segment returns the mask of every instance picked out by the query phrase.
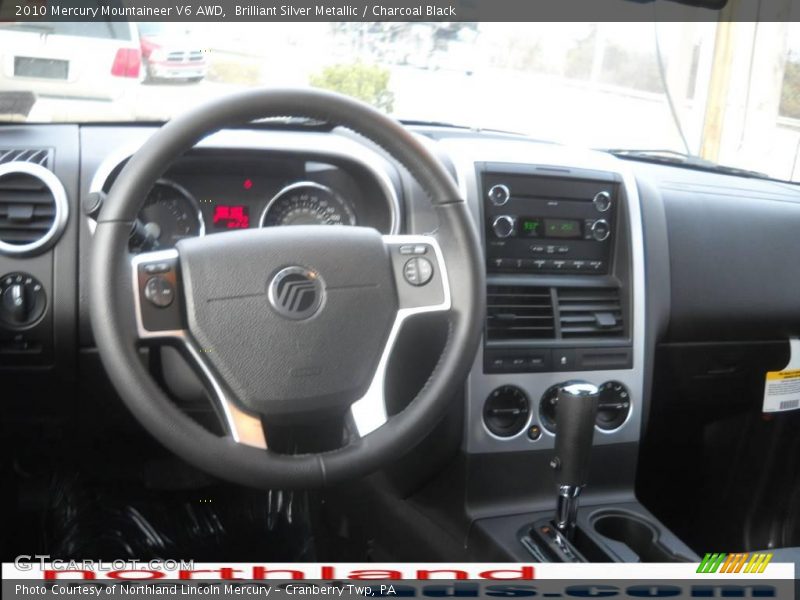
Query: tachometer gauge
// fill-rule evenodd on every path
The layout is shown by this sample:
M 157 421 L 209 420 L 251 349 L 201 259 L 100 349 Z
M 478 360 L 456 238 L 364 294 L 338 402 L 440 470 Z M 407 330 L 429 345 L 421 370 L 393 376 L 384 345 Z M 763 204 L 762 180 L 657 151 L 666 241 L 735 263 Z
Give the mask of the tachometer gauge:
M 356 225 L 356 216 L 351 204 L 328 187 L 312 182 L 298 182 L 285 187 L 268 203 L 261 216 L 260 223 L 261 227 L 285 225 L 307 225 L 311 224 L 332 225 Z
M 169 180 L 162 179 L 157 182 L 149 193 L 144 205 L 140 211 L 130 239 L 129 247 L 132 252 L 161 250 L 174 247 L 180 239 L 205 235 L 205 226 L 198 202 L 185 188 Z

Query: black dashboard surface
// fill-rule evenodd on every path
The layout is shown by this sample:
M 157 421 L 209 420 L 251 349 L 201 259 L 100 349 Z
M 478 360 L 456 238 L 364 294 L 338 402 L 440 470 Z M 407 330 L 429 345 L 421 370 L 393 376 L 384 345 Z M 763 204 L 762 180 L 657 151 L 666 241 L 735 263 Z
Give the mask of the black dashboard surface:
M 703 341 L 765 339 L 784 339 L 800 331 L 800 187 L 787 183 L 636 163 L 637 178 L 648 180 L 656 192 L 641 201 L 662 203 L 666 222 L 668 247 L 661 250 L 669 258 L 670 319 L 667 336 L 669 341 Z

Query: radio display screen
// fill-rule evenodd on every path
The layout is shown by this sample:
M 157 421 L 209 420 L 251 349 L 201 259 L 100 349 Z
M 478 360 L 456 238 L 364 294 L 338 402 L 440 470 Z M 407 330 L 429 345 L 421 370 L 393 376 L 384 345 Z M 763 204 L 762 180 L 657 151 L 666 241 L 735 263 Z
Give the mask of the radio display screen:
M 582 221 L 574 219 L 562 219 L 527 217 L 520 219 L 519 234 L 526 237 L 539 238 L 578 239 L 583 238 Z
M 544 219 L 545 237 L 550 238 L 580 239 L 583 235 L 580 221 L 572 219 Z

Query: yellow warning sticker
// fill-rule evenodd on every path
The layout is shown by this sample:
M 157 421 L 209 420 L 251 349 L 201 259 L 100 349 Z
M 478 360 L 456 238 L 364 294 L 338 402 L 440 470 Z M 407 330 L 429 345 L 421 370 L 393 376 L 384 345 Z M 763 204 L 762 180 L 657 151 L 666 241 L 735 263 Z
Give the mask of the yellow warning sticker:
M 790 342 L 791 353 L 789 362 L 783 370 L 767 372 L 765 380 L 765 389 L 762 409 L 764 413 L 781 412 L 800 409 L 800 340 L 792 338 Z
M 789 371 L 776 371 L 767 373 L 767 380 L 782 380 L 800 378 L 800 370 L 793 370 Z

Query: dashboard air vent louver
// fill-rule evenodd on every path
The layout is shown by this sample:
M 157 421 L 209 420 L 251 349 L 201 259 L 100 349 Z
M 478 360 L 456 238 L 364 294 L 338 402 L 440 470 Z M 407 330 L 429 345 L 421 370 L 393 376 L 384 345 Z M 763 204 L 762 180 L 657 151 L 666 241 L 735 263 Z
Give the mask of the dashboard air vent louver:
M 489 285 L 487 292 L 487 310 L 486 333 L 487 340 L 493 341 L 502 340 L 550 339 L 555 337 L 554 315 L 550 288 L 518 286 Z
M 583 338 L 611 338 L 624 336 L 624 327 L 619 288 L 557 288 L 557 304 L 562 339 Z
M 65 191 L 59 179 L 48 169 L 35 162 L 21 162 L 17 161 L 0 164 L 0 253 L 16 255 L 32 254 L 43 250 L 55 241 L 66 223 L 68 209 Z
M 13 162 L 25 162 L 39 165 L 49 169 L 50 163 L 51 150 L 46 148 L 44 149 L 0 149 L 0 165 Z

